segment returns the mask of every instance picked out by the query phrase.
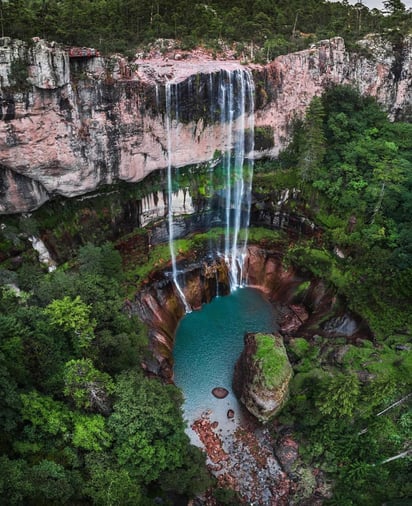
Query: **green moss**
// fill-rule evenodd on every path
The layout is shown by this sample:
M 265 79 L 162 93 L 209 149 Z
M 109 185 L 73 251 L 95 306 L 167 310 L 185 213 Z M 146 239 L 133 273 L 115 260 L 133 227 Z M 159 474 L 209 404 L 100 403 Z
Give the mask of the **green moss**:
M 284 258 L 285 266 L 291 263 L 309 272 L 318 277 L 322 277 L 327 280 L 330 280 L 331 276 L 331 271 L 334 261 L 331 253 L 324 249 L 320 249 L 309 244 L 298 244 L 290 248 Z
M 279 169 L 273 161 L 256 163 L 253 183 L 254 190 L 260 193 L 266 193 L 271 194 L 275 189 L 279 190 L 289 188 L 301 187 L 302 183 L 296 171 L 286 170 Z
M 311 281 L 307 281 L 300 283 L 297 287 L 294 292 L 294 296 L 297 297 L 304 295 L 309 288 L 311 284 Z
M 296 338 L 290 341 L 290 347 L 294 354 L 299 358 L 303 358 L 308 352 L 310 348 L 310 345 L 306 339 L 302 338 Z
M 251 243 L 259 243 L 263 242 L 268 243 L 283 243 L 287 238 L 285 232 L 280 230 L 273 230 L 261 227 L 252 227 L 247 230 L 241 230 L 239 234 L 240 240 L 244 240 L 247 234 L 248 242 Z
M 273 388 L 280 384 L 289 376 L 291 368 L 289 362 L 284 345 L 280 338 L 276 338 L 272 335 L 257 333 L 255 337 L 257 347 L 254 357 L 259 363 L 263 377 L 263 381 L 266 387 Z

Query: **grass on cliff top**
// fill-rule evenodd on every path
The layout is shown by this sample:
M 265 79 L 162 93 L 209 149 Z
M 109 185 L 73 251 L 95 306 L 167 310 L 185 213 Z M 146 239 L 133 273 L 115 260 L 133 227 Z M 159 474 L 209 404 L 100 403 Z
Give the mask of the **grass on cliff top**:
M 279 385 L 288 375 L 290 370 L 290 366 L 284 345 L 280 340 L 275 339 L 273 335 L 257 333 L 255 337 L 257 348 L 254 358 L 259 362 L 261 369 L 265 386 L 269 388 L 273 388 Z
M 288 240 L 287 235 L 284 231 L 280 230 L 275 230 L 262 227 L 252 227 L 247 230 L 241 230 L 239 234 L 240 240 L 244 240 L 245 234 L 247 234 L 248 242 L 251 243 L 262 243 L 266 246 L 270 244 L 277 244 L 282 243 Z

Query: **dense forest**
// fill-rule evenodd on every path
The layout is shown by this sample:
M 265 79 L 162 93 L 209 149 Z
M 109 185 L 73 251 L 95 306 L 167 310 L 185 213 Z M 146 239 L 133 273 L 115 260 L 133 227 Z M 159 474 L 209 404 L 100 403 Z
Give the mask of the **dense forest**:
M 410 409 L 411 369 L 410 337 L 411 333 L 410 302 L 412 298 L 412 233 L 410 220 L 412 180 L 412 125 L 408 123 L 390 123 L 372 97 L 362 97 L 352 88 L 339 86 L 328 89 L 321 98 L 314 97 L 304 121 L 296 123 L 294 139 L 277 161 L 258 165 L 254 180 L 254 186 L 269 193 L 276 187 L 297 185 L 305 195 L 306 211 L 323 229 L 322 245 L 313 240 L 302 240 L 288 249 L 286 261 L 328 281 L 345 300 L 351 308 L 366 319 L 373 333 L 374 341 L 364 341 L 358 346 L 337 340 L 326 342 L 318 335 L 311 343 L 299 337 L 291 340 L 287 349 L 294 363 L 295 376 L 292 382 L 292 397 L 280 417 L 283 423 L 292 424 L 304 446 L 301 450 L 308 462 L 328 471 L 336 480 L 331 505 L 376 505 L 393 498 L 411 498 L 412 492 L 408 479 L 410 452 L 411 413 Z M 336 254 L 336 246 L 342 254 L 339 258 Z
M 147 330 L 124 304 L 137 271 L 141 280 L 168 252 L 163 244 L 133 266 L 101 235 L 94 245 L 84 240 L 54 272 L 46 272 L 32 249 L 26 251 L 18 245 L 46 226 L 41 212 L 28 217 L 13 216 L 0 234 L 0 292 L 0 503 L 10 505 L 179 505 L 216 484 L 205 467 L 205 454 L 189 444 L 181 414 L 182 394 L 176 387 L 145 376 L 140 364 L 149 357 Z M 410 300 L 412 296 L 412 124 L 390 123 L 376 102 L 347 87 L 332 87 L 321 97 L 313 99 L 305 118 L 294 123 L 292 141 L 277 159 L 257 162 L 253 189 L 262 196 L 280 188 L 300 188 L 305 214 L 322 229 L 322 241 L 301 238 L 290 243 L 284 262 L 326 282 L 354 313 L 362 316 L 370 327 L 372 338 L 355 344 L 339 338 L 329 342 L 320 336 L 292 338 L 286 347 L 295 372 L 291 385 L 291 398 L 278 420 L 298 438 L 303 462 L 326 473 L 334 492 L 328 504 L 343 506 L 373 506 L 377 504 L 408 504 L 412 493 L 408 472 L 412 418 L 408 405 L 412 384 Z M 38 36 L 66 44 L 94 46 L 104 52 L 123 51 L 129 54 L 159 38 L 177 38 L 184 49 L 201 43 L 217 51 L 224 43 L 255 44 L 264 60 L 301 48 L 319 39 L 341 34 L 350 46 L 367 32 L 380 32 L 396 45 L 411 29 L 411 14 L 400 0 L 386 0 L 387 15 L 359 4 L 313 0 L 206 1 L 201 3 L 161 0 L 0 0 L 0 34 L 25 40 Z M 220 491 L 219 504 L 239 504 L 230 491 Z M 75 221 L 60 234 L 78 234 Z M 10 258 L 15 250 L 22 254 L 17 265 Z
M 27 40 L 36 36 L 72 45 L 95 46 L 104 52 L 119 51 L 134 53 L 138 45 L 147 44 L 158 38 L 171 38 L 179 40 L 183 48 L 189 49 L 200 43 L 219 51 L 223 40 L 228 43 L 254 44 L 262 51 L 257 56 L 268 58 L 302 48 L 315 41 L 337 35 L 343 36 L 348 44 L 352 44 L 366 33 L 383 33 L 396 40 L 407 31 L 411 24 L 411 15 L 401 0 L 385 0 L 385 14 L 377 9 L 370 10 L 360 2 L 354 6 L 346 2 L 329 2 L 325 0 L 260 0 L 252 2 L 243 0 L 233 2 L 221 1 L 189 2 L 185 0 L 92 0 L 0 0 L 1 35 Z
M 364 317 L 370 326 L 374 339 L 348 344 L 345 338 L 325 339 L 318 335 L 309 340 L 298 336 L 288 341 L 287 350 L 295 372 L 291 385 L 291 399 L 276 421 L 289 428 L 299 441 L 302 463 L 323 471 L 333 485 L 334 495 L 327 504 L 343 506 L 372 506 L 391 500 L 412 497 L 408 472 L 411 424 L 410 401 L 412 370 L 410 347 L 411 324 L 409 303 L 412 298 L 412 256 L 410 223 L 412 172 L 412 124 L 390 122 L 373 99 L 360 97 L 352 88 L 335 87 L 313 100 L 304 121 L 295 123 L 293 141 L 277 160 L 257 162 L 253 188 L 261 195 L 292 186 L 300 187 L 305 213 L 323 230 L 321 241 L 302 237 L 289 243 L 284 262 L 326 282 L 351 309 Z M 167 244 L 153 248 L 149 257 L 122 258 L 118 250 L 99 235 L 98 246 L 84 242 L 68 261 L 52 272 L 44 272 L 33 251 L 23 254 L 23 263 L 16 267 L 9 261 L 1 265 L 0 334 L 0 447 L 1 451 L 0 496 L 5 505 L 80 504 L 111 505 L 187 504 L 187 499 L 213 485 L 200 450 L 189 445 L 180 409 L 182 398 L 178 388 L 144 376 L 140 363 L 148 357 L 147 334 L 137 318 L 125 309 L 124 301 L 137 272 L 141 280 L 167 253 Z M 48 215 L 40 212 L 29 218 L 11 217 L 0 245 L 3 252 L 15 248 L 22 235 L 42 230 Z M 237 497 L 224 488 L 215 490 L 220 504 L 239 504 Z M 55 233 L 77 235 L 80 221 L 60 223 Z M 250 231 L 250 241 L 270 240 L 277 231 Z M 186 240 L 185 252 L 200 243 L 198 237 Z M 305 485 L 310 496 L 311 483 L 309 474 Z M 344 255 L 333 253 L 337 246 Z

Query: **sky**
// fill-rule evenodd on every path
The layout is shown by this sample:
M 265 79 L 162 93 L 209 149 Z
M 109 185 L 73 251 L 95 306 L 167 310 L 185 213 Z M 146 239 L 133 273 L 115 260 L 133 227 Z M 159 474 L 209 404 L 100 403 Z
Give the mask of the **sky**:
M 383 8 L 383 0 L 362 0 L 362 3 L 370 9 L 377 8 L 382 10 Z M 407 9 L 412 7 L 412 0 L 402 0 Z M 358 2 L 358 0 L 349 0 L 349 3 L 354 4 Z M 331 0 L 334 1 L 336 0 Z

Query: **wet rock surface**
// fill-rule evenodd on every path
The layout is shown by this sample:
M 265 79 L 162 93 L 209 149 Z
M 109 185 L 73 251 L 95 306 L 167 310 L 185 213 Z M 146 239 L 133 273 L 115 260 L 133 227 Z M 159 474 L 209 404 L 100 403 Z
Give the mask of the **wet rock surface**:
M 307 310 L 303 305 L 292 304 L 286 306 L 286 305 L 281 308 L 280 315 L 279 326 L 280 332 L 284 335 L 292 335 L 309 319 L 309 314 Z
M 305 467 L 300 459 L 298 444 L 289 433 L 285 434 L 277 433 L 276 423 L 270 427 L 263 427 L 246 413 L 239 424 L 234 424 L 232 432 L 222 435 L 222 429 L 214 419 L 214 413 L 208 411 L 192 424 L 192 428 L 202 442 L 207 455 L 207 467 L 217 480 L 217 488 L 230 489 L 238 493 L 238 505 L 273 506 L 296 506 L 301 505 L 314 506 L 323 504 L 326 498 L 330 498 L 330 486 L 320 470 Z M 214 496 L 212 490 L 192 501 L 193 506 L 219 506 Z
M 275 451 L 276 456 L 282 468 L 286 472 L 291 472 L 296 461 L 298 457 L 298 446 L 297 442 L 293 440 L 290 436 L 281 437 L 276 446 Z
M 267 429 L 261 429 L 251 423 L 241 424 L 233 432 L 222 437 L 219 433 L 219 427 L 212 423 L 213 414 L 206 414 L 200 419 L 195 421 L 192 427 L 196 432 L 203 443 L 208 457 L 208 468 L 217 479 L 219 488 L 229 488 L 238 492 L 241 499 L 241 504 L 258 504 L 263 506 L 267 505 L 286 504 L 278 501 L 282 495 L 282 490 L 286 491 L 285 478 L 273 453 L 271 437 Z M 210 501 L 206 501 L 202 504 L 214 504 Z

